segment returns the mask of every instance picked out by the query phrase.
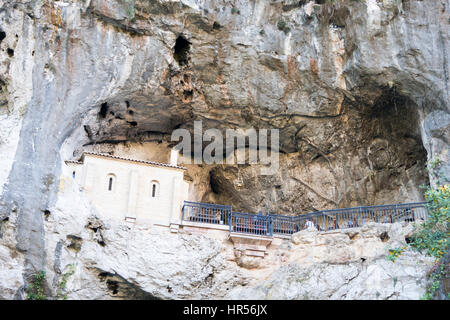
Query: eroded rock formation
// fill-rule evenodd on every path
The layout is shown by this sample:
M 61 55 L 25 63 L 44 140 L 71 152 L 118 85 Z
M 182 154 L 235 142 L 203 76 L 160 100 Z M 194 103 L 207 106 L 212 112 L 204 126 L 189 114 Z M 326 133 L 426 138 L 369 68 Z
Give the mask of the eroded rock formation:
M 108 216 L 93 212 L 88 202 L 75 186 L 65 181 L 57 204 L 45 221 L 46 247 L 47 296 L 57 298 L 65 295 L 68 299 L 277 299 L 419 299 L 424 293 L 427 282 L 425 275 L 434 263 L 433 259 L 409 250 L 402 253 L 395 262 L 385 260 L 390 248 L 403 248 L 413 228 L 409 223 L 381 224 L 371 223 L 359 228 L 322 233 L 306 230 L 293 235 L 292 239 L 278 239 L 267 247 L 265 258 L 244 255 L 235 249 L 227 237 L 227 231 L 199 232 L 184 228 L 178 233 L 170 233 L 167 229 L 147 225 L 125 224 L 107 220 Z M 1 273 L 0 291 L 4 299 L 21 298 L 23 282 L 23 255 L 7 245 L 14 242 L 17 223 L 16 215 L 12 215 L 5 225 L 0 253 Z M 65 286 L 64 291 L 59 288 L 64 280 Z
M 192 181 L 192 199 L 228 204 L 241 211 L 267 211 L 293 215 L 328 208 L 422 200 L 419 185 L 437 177 L 425 171 L 425 160 L 431 160 L 443 180 L 448 179 L 449 95 L 448 80 L 449 0 L 369 1 L 329 5 L 316 1 L 274 1 L 120 0 L 4 1 L 0 6 L 0 250 L 2 297 L 23 297 L 23 287 L 38 270 L 64 270 L 66 263 L 59 265 L 59 257 L 68 250 L 84 250 L 86 245 L 99 246 L 95 251 L 124 246 L 124 239 L 109 237 L 107 229 L 101 232 L 107 246 L 87 241 L 87 220 L 79 219 L 74 230 L 67 230 L 72 214 L 64 211 L 75 205 L 76 194 L 62 195 L 59 176 L 63 160 L 77 156 L 84 149 L 130 155 L 148 160 L 167 161 L 171 131 L 176 128 L 192 129 L 194 120 L 203 120 L 203 128 L 280 128 L 280 170 L 274 176 L 260 176 L 257 166 L 188 165 L 187 177 Z M 109 288 L 123 287 L 141 297 L 147 293 L 155 297 L 192 297 L 197 284 L 182 286 L 181 269 L 178 287 L 171 294 L 160 291 L 165 280 L 155 263 L 152 279 L 134 278 L 116 268 L 128 268 L 129 264 L 100 266 L 82 258 L 77 260 L 86 278 L 93 281 L 84 291 L 74 290 L 72 297 L 107 297 Z M 240 280 L 219 279 L 206 253 L 192 272 L 193 279 L 205 279 L 212 273 L 215 280 L 237 287 Z M 183 247 L 185 242 L 198 241 L 193 247 L 206 246 L 203 241 L 180 238 L 177 245 Z M 55 271 L 54 279 L 47 283 L 51 293 L 61 274 Z M 76 213 L 89 216 L 93 209 L 87 204 Z M 103 273 L 103 287 L 93 280 Z M 205 284 L 198 294 L 207 296 L 209 292 Z M 278 297 L 302 297 L 300 291 L 294 293 Z M 141 233 L 142 241 L 150 241 L 147 231 Z M 143 285 L 140 281 L 153 281 L 159 285 Z M 235 184 L 239 176 L 243 179 L 242 187 Z

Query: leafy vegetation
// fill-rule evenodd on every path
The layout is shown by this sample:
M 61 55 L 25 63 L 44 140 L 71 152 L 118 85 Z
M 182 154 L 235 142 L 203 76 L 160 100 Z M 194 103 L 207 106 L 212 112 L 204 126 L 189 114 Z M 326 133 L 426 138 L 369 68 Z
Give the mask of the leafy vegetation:
M 71 265 L 68 265 L 68 271 L 62 275 L 62 277 L 60 282 L 58 285 L 57 293 L 56 298 L 65 300 L 67 299 L 67 295 L 63 293 L 66 287 L 69 277 L 73 275 L 75 272 L 75 267 L 73 264 L 69 264 Z
M 45 293 L 44 287 L 44 283 L 46 275 L 46 272 L 42 270 L 33 276 L 31 283 L 25 290 L 26 294 L 26 300 L 47 300 L 47 297 Z M 75 266 L 72 264 L 70 264 L 66 273 L 63 274 L 58 286 L 57 290 L 56 299 L 62 299 L 66 300 L 68 296 L 64 293 L 69 277 L 75 273 Z
M 432 159 L 427 163 L 426 170 L 431 176 L 435 178 L 437 184 L 440 184 L 440 174 L 441 164 L 444 162 L 440 160 L 439 157 L 436 157 Z
M 291 29 L 290 28 L 284 20 L 279 20 L 277 24 L 277 28 L 281 31 L 282 31 L 286 34 L 290 32 Z
M 449 236 L 448 225 L 450 222 L 450 185 L 445 185 L 434 188 L 428 188 L 425 193 L 429 215 L 428 219 L 420 225 L 415 226 L 413 237 L 412 235 L 410 245 L 417 250 L 439 259 L 448 251 L 448 240 Z
M 443 263 L 439 263 L 433 267 L 432 272 L 430 276 L 431 280 L 431 283 L 427 289 L 426 293 L 421 298 L 421 300 L 432 300 L 434 297 L 441 284 L 441 280 L 442 280 L 445 275 L 446 277 L 445 264 Z M 449 299 L 449 297 L 446 298 Z
M 389 249 L 389 253 L 387 257 L 386 255 L 386 260 L 390 261 L 395 262 L 395 261 L 407 248 L 407 246 L 405 246 L 401 248 L 395 248 Z
M 424 252 L 428 255 L 436 258 L 436 264 L 432 269 L 430 277 L 432 282 L 427 291 L 422 299 L 429 300 L 433 298 L 440 286 L 441 281 L 446 274 L 445 269 L 445 264 L 442 262 L 444 255 L 448 253 L 448 247 L 449 233 L 448 226 L 450 222 L 450 186 L 447 184 L 433 188 L 427 188 L 425 194 L 429 215 L 428 220 L 416 227 L 410 243 L 412 247 L 420 252 Z M 432 168 L 440 164 L 434 160 L 431 164 Z
M 233 7 L 231 9 L 231 13 L 234 14 L 240 14 L 240 10 Z
M 135 0 L 124 0 L 127 5 L 126 10 L 128 18 L 129 21 L 134 22 L 135 20 Z
M 26 299 L 29 300 L 46 300 L 47 298 L 44 291 L 43 284 L 46 275 L 45 271 L 40 271 L 40 272 L 34 275 L 30 286 L 25 290 L 27 295 Z
M 414 230 L 412 235 L 409 239 L 409 246 L 415 250 L 435 258 L 436 262 L 430 272 L 431 283 L 422 299 L 429 300 L 434 298 L 438 289 L 440 288 L 442 279 L 447 276 L 445 268 L 445 257 L 448 253 L 449 238 L 450 234 L 448 228 L 450 221 L 450 184 L 440 185 L 440 175 L 439 168 L 443 162 L 438 158 L 434 158 L 427 163 L 427 170 L 431 176 L 435 178 L 437 186 L 433 187 L 422 186 L 425 190 L 425 198 L 427 202 L 428 216 L 427 220 L 414 226 Z M 398 257 L 406 248 L 389 249 L 389 254 L 386 259 L 394 262 Z

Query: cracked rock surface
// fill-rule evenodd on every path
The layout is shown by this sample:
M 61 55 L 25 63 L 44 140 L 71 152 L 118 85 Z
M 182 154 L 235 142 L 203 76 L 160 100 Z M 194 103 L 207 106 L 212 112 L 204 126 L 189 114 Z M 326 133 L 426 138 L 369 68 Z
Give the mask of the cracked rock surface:
M 135 296 L 140 298 L 209 297 L 217 289 L 217 297 L 249 295 L 238 286 L 249 277 L 259 277 L 261 270 L 241 269 L 224 261 L 235 260 L 221 241 L 186 235 L 168 236 L 144 227 L 111 226 L 107 217 L 100 217 L 78 191 L 61 191 L 61 168 L 64 160 L 76 158 L 84 149 L 167 163 L 171 132 L 176 128 L 192 129 L 195 120 L 202 120 L 203 129 L 270 128 L 280 129 L 280 167 L 276 175 L 260 176 L 259 165 L 188 165 L 186 176 L 191 183 L 190 200 L 232 204 L 235 211 L 272 212 L 293 215 L 328 208 L 395 203 L 423 200 L 419 184 L 435 182 L 438 172 L 442 183 L 449 180 L 448 141 L 450 124 L 449 107 L 449 0 L 423 1 L 366 0 L 362 3 L 351 1 L 332 6 L 315 1 L 279 0 L 230 1 L 212 0 L 103 0 L 23 1 L 3 0 L 0 8 L 0 297 L 21 299 L 32 275 L 41 270 L 47 270 L 47 291 L 54 294 L 63 276 L 75 269 L 69 295 L 74 298 L 103 298 Z M 405 290 L 361 293 L 389 298 L 418 296 L 412 284 L 406 280 Z M 176 252 L 190 252 L 182 260 L 162 253 L 164 249 L 142 244 L 172 242 Z M 137 237 L 135 251 L 146 255 L 125 256 L 128 237 Z M 347 298 L 361 294 L 351 291 L 342 293 L 329 289 L 329 298 Z M 332 264 L 321 266 L 343 281 L 348 278 Z M 384 280 L 384 262 L 380 257 L 376 273 Z M 289 297 L 304 297 L 300 289 L 288 289 Z M 367 272 L 354 265 L 363 278 L 371 279 Z M 426 160 L 439 164 L 426 172 Z M 395 288 L 404 280 L 399 272 Z M 169 286 L 167 276 L 176 283 Z M 189 269 L 189 278 L 182 276 Z

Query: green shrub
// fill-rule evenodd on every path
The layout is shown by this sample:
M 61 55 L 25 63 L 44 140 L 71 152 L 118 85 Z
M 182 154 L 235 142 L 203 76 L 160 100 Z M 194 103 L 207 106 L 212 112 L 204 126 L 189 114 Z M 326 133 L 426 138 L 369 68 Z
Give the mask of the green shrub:
M 279 20 L 277 24 L 278 29 L 281 31 L 286 27 L 286 22 L 283 20 Z
M 136 18 L 135 17 L 135 0 L 124 0 L 127 5 L 126 10 L 128 18 L 128 20 L 134 22 Z
M 441 284 L 441 280 L 446 276 L 445 265 L 444 263 L 438 263 L 433 267 L 431 271 L 432 271 L 430 275 L 431 283 L 428 287 L 425 293 L 421 298 L 421 300 L 431 300 L 433 299 L 435 295 L 437 290 L 440 288 Z M 448 295 L 447 298 L 448 300 Z
M 448 251 L 448 240 L 449 236 L 448 225 L 450 222 L 450 185 L 445 185 L 435 188 L 428 188 L 425 193 L 425 197 L 427 201 L 427 207 L 429 214 L 428 219 L 420 225 L 416 226 L 412 237 L 410 245 L 417 250 L 439 259 Z
M 68 269 L 66 273 L 63 274 L 59 284 L 58 287 L 56 298 L 65 300 L 67 299 L 67 295 L 63 293 L 66 288 L 67 282 L 70 276 L 72 276 L 75 272 L 75 267 L 73 264 L 69 264 L 71 265 L 68 265 Z
M 428 255 L 436 258 L 436 263 L 430 272 L 431 283 L 422 299 L 427 300 L 432 300 L 440 286 L 442 278 L 446 276 L 445 268 L 444 257 L 448 252 L 448 245 L 449 233 L 448 226 L 450 222 L 450 186 L 448 185 L 439 186 L 435 188 L 426 188 L 425 197 L 427 201 L 427 207 L 429 214 L 428 219 L 420 225 L 416 226 L 410 242 L 411 247 L 421 252 L 424 252 Z
M 291 29 L 290 28 L 284 20 L 279 20 L 277 24 L 277 28 L 281 31 L 282 31 L 286 34 L 290 32 Z
M 25 289 L 27 295 L 26 299 L 29 300 L 46 300 L 46 296 L 44 292 L 43 283 L 45 279 L 46 274 L 45 271 L 40 271 L 40 272 L 34 275 L 30 286 Z
M 386 260 L 390 261 L 395 262 L 396 259 L 405 251 L 407 247 L 405 246 L 402 248 L 395 248 L 389 249 L 389 254 L 390 255 L 386 256 Z
M 428 210 L 428 216 L 427 220 L 420 224 L 414 226 L 414 230 L 409 242 L 409 246 L 420 252 L 436 258 L 436 263 L 430 271 L 431 284 L 424 295 L 421 299 L 426 300 L 431 300 L 435 296 L 436 292 L 440 287 L 442 279 L 446 276 L 445 268 L 444 257 L 448 252 L 448 246 L 449 232 L 448 228 L 450 221 L 450 186 L 448 185 L 439 186 L 435 188 L 425 187 L 425 198 L 427 202 L 426 206 Z M 393 262 L 399 257 L 406 248 L 406 246 L 402 248 L 395 248 L 389 249 L 389 254 L 386 259 Z M 433 169 L 441 163 L 438 159 L 428 165 Z

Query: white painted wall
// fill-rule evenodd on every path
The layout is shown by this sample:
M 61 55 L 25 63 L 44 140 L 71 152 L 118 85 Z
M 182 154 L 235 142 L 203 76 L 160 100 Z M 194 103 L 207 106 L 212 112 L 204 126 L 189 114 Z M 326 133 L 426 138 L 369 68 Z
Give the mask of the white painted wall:
M 137 223 L 141 222 L 168 225 L 172 223 L 181 223 L 181 210 L 183 202 L 188 196 L 189 184 L 183 180 L 184 173 L 183 169 L 158 166 L 119 159 L 108 158 L 100 155 L 85 154 L 83 164 L 67 163 L 63 172 L 64 180 L 73 179 L 82 189 L 86 193 L 97 210 L 113 219 L 123 220 L 127 218 L 135 218 Z M 158 181 L 156 197 L 152 197 L 152 181 Z M 111 191 L 108 190 L 110 176 L 113 176 L 113 187 Z M 75 179 L 72 175 L 75 170 Z

